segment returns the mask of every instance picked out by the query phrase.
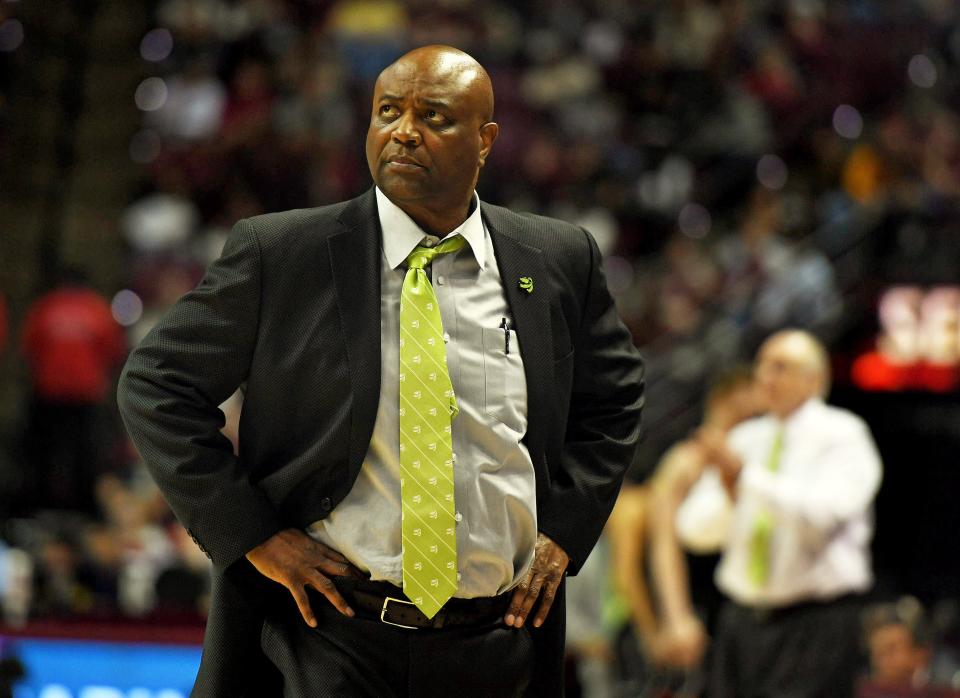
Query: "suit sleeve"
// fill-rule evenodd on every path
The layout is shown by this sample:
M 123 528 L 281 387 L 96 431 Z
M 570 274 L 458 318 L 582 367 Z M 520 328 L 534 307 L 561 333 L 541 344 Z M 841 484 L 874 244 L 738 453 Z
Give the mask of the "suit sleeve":
M 218 407 L 247 378 L 256 341 L 260 309 L 261 264 L 259 243 L 247 220 L 236 224 L 220 258 L 211 265 L 200 284 L 178 301 L 130 355 L 122 373 L 118 390 L 118 402 L 127 430 L 174 513 L 218 569 L 224 569 L 283 527 L 278 514 L 240 465 L 228 440 L 219 432 L 225 419 Z
M 633 458 L 640 436 L 640 421 L 644 398 L 644 374 L 643 363 L 628 331 L 619 318 L 600 265 L 600 253 L 594 239 L 583 230 L 589 251 L 590 264 L 580 329 L 575 342 L 572 390 L 560 466 L 552 478 L 550 499 L 542 509 L 538 528 L 560 545 L 571 558 L 570 573 L 576 573 L 595 544 L 614 505 L 625 473 Z

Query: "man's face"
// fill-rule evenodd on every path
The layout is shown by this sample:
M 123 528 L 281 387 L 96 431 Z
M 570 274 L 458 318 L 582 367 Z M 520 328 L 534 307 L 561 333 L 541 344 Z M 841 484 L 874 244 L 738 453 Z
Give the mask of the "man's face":
M 877 683 L 888 686 L 908 686 L 916 672 L 924 667 L 925 661 L 925 650 L 916 645 L 909 629 L 901 624 L 889 624 L 876 629 L 869 637 L 869 648 L 873 678 Z
M 765 343 L 758 354 L 755 366 L 755 378 L 758 397 L 764 408 L 773 413 L 782 416 L 787 415 L 818 393 L 820 386 L 820 378 L 794 342 L 780 338 L 773 338 Z
M 496 135 L 496 125 L 487 123 L 489 107 L 477 85 L 477 72 L 443 53 L 402 59 L 383 72 L 375 85 L 371 118 L 366 141 L 367 160 L 374 182 L 393 201 L 403 208 L 405 204 L 434 211 L 454 211 L 468 204 L 480 169 Z

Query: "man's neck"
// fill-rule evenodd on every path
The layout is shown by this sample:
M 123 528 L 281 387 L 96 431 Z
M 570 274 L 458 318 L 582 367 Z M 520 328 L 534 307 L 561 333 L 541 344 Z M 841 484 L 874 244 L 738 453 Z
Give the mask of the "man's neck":
M 441 211 L 437 211 L 424 207 L 404 203 L 394 202 L 402 210 L 426 233 L 442 238 L 463 224 L 472 212 L 474 198 L 471 192 L 470 198 L 464 204 L 453 209 L 445 209 Z

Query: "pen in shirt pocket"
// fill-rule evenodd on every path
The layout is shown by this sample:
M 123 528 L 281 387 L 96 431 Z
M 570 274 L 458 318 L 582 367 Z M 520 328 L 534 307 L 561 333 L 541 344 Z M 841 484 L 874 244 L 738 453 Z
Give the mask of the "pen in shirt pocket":
M 508 321 L 504 316 L 501 320 L 500 328 L 504 330 L 504 351 L 505 355 L 509 355 L 509 340 L 510 326 Z

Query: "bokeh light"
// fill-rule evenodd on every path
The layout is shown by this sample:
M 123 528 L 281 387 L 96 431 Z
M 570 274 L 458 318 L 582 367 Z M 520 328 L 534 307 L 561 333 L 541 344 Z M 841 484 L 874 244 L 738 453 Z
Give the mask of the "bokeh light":
M 140 83 L 135 93 L 135 102 L 138 108 L 144 111 L 155 111 L 163 107 L 166 101 L 168 94 L 166 83 L 161 78 L 155 77 L 151 77 L 146 79 Z
M 143 303 L 141 299 L 137 294 L 130 290 L 125 289 L 118 292 L 113 298 L 111 304 L 111 309 L 113 316 L 118 323 L 125 327 L 129 327 L 139 321 L 143 314 Z
M 775 191 L 781 190 L 785 185 L 789 176 L 787 167 L 783 160 L 778 156 L 774 154 L 766 154 L 758 162 L 756 170 L 757 178 L 761 185 L 768 189 Z
M 923 88 L 932 88 L 936 83 L 938 75 L 936 66 L 928 56 L 919 54 L 912 57 L 908 65 L 908 75 L 911 81 L 917 86 Z
M 703 206 L 699 204 L 691 202 L 684 205 L 679 214 L 678 219 L 678 227 L 683 234 L 694 239 L 704 239 L 709 233 L 712 226 L 712 218 L 708 210 Z
M 169 30 L 165 28 L 158 28 L 150 31 L 143 37 L 140 46 L 140 53 L 144 60 L 155 62 L 160 62 L 166 59 L 171 54 L 173 47 L 173 37 Z
M 18 19 L 11 18 L 0 23 L 0 51 L 7 52 L 12 52 L 18 49 L 22 43 L 24 38 L 24 31 L 22 23 Z
M 851 105 L 843 104 L 836 108 L 833 117 L 833 126 L 836 132 L 841 136 L 848 139 L 856 139 L 860 137 L 863 129 L 863 120 L 859 111 Z

